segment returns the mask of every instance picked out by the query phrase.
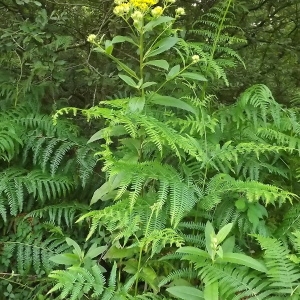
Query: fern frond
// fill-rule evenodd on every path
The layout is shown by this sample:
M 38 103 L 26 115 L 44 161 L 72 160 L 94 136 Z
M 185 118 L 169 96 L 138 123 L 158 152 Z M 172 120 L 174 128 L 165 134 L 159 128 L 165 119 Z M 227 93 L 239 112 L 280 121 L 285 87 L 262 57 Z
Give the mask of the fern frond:
M 291 261 L 288 257 L 290 253 L 288 249 L 278 240 L 272 238 L 255 235 L 255 237 L 259 243 L 264 252 L 265 263 L 268 270 L 267 274 L 270 279 L 272 283 L 272 287 L 277 288 L 277 293 L 281 294 L 292 295 L 296 292 L 298 294 L 297 288 L 299 284 L 300 278 L 300 268 Z
M 141 239 L 140 243 L 140 248 L 147 252 L 151 244 L 151 252 L 150 257 L 152 257 L 157 253 L 161 252 L 162 249 L 166 247 L 167 244 L 171 246 L 175 243 L 176 247 L 180 247 L 183 245 L 184 241 L 183 239 L 177 232 L 170 228 L 164 228 L 166 229 L 158 230 L 154 230 L 150 233 Z
M 70 300 L 74 300 L 79 299 L 90 292 L 92 292 L 92 297 L 99 297 L 103 292 L 105 283 L 105 279 L 100 269 L 96 264 L 88 270 L 82 267 L 71 267 L 66 270 L 58 270 L 52 271 L 48 276 L 58 282 L 47 294 L 49 295 L 55 291 L 60 290 L 61 292 L 61 299 L 65 299 L 68 295 Z
M 198 276 L 198 272 L 189 268 L 184 268 L 186 269 L 182 269 L 176 270 L 174 271 L 169 274 L 165 278 L 161 280 L 158 286 L 160 287 L 164 286 L 169 283 L 177 279 L 181 279 L 184 278 L 189 280 L 194 279 L 196 279 Z
M 209 264 L 201 268 L 199 272 L 200 278 L 204 281 L 205 285 L 209 284 L 213 282 L 218 281 L 220 298 L 225 300 L 229 300 L 233 299 L 238 300 L 246 299 L 257 300 L 267 300 L 272 293 L 272 291 L 269 287 L 270 284 L 267 280 L 263 280 L 261 276 L 254 272 L 249 272 L 249 269 L 245 268 L 235 268 L 229 265 L 225 266 L 219 265 L 217 264 L 213 265 Z M 268 291 L 265 290 L 269 288 Z
M 90 209 L 88 205 L 85 205 L 80 203 L 72 202 L 71 204 L 65 203 L 58 204 L 44 207 L 43 208 L 34 210 L 27 214 L 25 217 L 26 218 L 30 217 L 35 218 L 44 218 L 48 221 L 61 227 L 63 220 L 65 223 L 68 227 L 72 227 L 74 220 L 80 212 L 81 213 L 86 213 Z
M 297 198 L 297 195 L 281 189 L 275 186 L 266 184 L 260 182 L 254 181 L 243 181 L 234 179 L 228 175 L 224 174 L 219 174 L 214 176 L 208 184 L 206 190 L 206 195 L 199 204 L 204 209 L 208 210 L 212 208 L 221 202 L 223 196 L 231 192 L 240 192 L 247 198 L 249 202 L 256 202 L 262 199 L 266 204 L 273 203 L 277 203 L 280 205 L 288 201 L 292 202 L 293 198 Z
M 25 274 L 32 270 L 38 275 L 43 269 L 46 273 L 50 272 L 53 267 L 53 265 L 49 259 L 53 255 L 62 253 L 70 247 L 65 244 L 65 240 L 51 237 L 44 240 L 42 240 L 42 236 L 33 235 L 28 237 L 26 241 L 13 242 L 9 241 L 3 242 L 3 247 L 1 255 L 7 255 L 8 252 L 10 257 L 17 256 L 17 270 L 11 270 L 21 274 Z
M 287 210 L 284 212 L 282 221 L 280 223 L 275 233 L 275 236 L 281 240 L 286 239 L 286 238 L 291 239 L 292 235 L 292 233 L 300 230 L 300 204 L 296 204 L 292 206 L 289 206 Z
M 0 121 L 0 159 L 2 159 L 6 161 L 10 161 L 13 157 L 19 153 L 20 148 L 23 144 L 23 143 L 20 137 L 22 130 L 19 128 L 15 126 L 13 122 L 7 121 L 4 118 L 4 121 Z

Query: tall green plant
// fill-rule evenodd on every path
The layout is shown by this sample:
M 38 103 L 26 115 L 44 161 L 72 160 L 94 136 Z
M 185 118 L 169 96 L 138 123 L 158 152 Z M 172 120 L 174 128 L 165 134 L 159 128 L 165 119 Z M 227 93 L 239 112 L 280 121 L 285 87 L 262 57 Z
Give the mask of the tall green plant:
M 291 202 L 296 196 L 291 190 L 272 184 L 272 176 L 284 178 L 287 170 L 280 165 L 285 153 L 296 154 L 298 141 L 293 132 L 288 139 L 286 133 L 293 128 L 293 114 L 276 103 L 267 87 L 263 85 L 255 85 L 244 92 L 235 104 L 223 107 L 213 102 L 213 97 L 207 93 L 208 75 L 220 72 L 219 65 L 213 63 L 217 46 L 214 42 L 206 57 L 210 57 L 209 63 L 196 51 L 201 45 L 194 46 L 180 38 L 174 23 L 185 12 L 181 7 L 176 8 L 173 17 L 165 15 L 175 1 L 165 0 L 162 6 L 156 6 L 156 0 L 116 0 L 115 12 L 132 31 L 129 36 L 116 36 L 111 40 L 105 40 L 94 35 L 88 37 L 95 51 L 111 59 L 118 69 L 120 82 L 130 87 L 131 97 L 103 101 L 90 109 L 66 108 L 59 110 L 54 116 L 55 121 L 65 113 L 81 113 L 89 119 L 101 119 L 105 126 L 91 137 L 90 142 L 100 142 L 100 149 L 97 153 L 107 180 L 94 194 L 90 204 L 96 209 L 81 216 L 77 222 L 81 224 L 86 221 L 91 225 L 88 239 L 95 235 L 105 235 L 109 248 L 103 259 L 118 262 L 119 277 L 117 287 L 113 289 L 115 278 L 115 264 L 111 269 L 111 283 L 103 291 L 103 296 L 109 289 L 114 296 L 123 289 L 125 299 L 148 299 L 144 291 L 151 291 L 149 298 L 164 294 L 165 284 L 159 284 L 159 277 L 167 276 L 173 268 L 158 258 L 186 244 L 196 248 L 203 254 L 201 280 L 205 280 L 205 288 L 196 280 L 198 299 L 218 299 L 219 295 L 209 296 L 215 288 L 225 299 L 251 297 L 262 300 L 266 286 L 258 285 L 266 270 L 263 265 L 243 254 L 233 252 L 234 243 L 229 240 L 229 254 L 223 254 L 223 243 L 229 227 L 237 234 L 259 233 L 270 234 L 272 228 L 265 223 L 268 212 L 264 207 L 271 204 L 278 206 Z M 91 297 L 95 291 L 90 285 L 86 271 L 84 277 L 76 278 L 73 265 L 62 272 L 53 272 L 50 276 L 56 280 L 55 289 L 63 289 L 65 297 L 69 293 L 72 300 L 82 296 L 82 292 L 71 291 L 68 276 L 85 287 L 85 297 Z M 218 10 L 219 22 L 214 35 L 221 41 L 224 23 L 231 6 L 231 1 L 225 1 L 225 10 Z M 113 53 L 117 43 L 122 45 L 129 44 L 136 57 L 127 61 Z M 177 278 L 196 274 L 185 263 L 183 270 L 174 259 Z M 216 236 L 212 225 L 208 234 L 203 233 L 207 219 L 221 229 Z M 244 238 L 237 246 L 246 248 L 248 240 Z M 102 201 L 106 204 L 104 209 L 97 209 Z M 237 271 L 231 263 L 241 265 Z M 220 274 L 228 274 L 223 282 Z M 182 248 L 178 252 L 184 253 L 187 248 Z M 200 249 L 206 245 L 207 253 Z M 179 285 L 174 279 L 173 283 L 178 289 Z M 199 269 L 199 262 L 192 259 Z

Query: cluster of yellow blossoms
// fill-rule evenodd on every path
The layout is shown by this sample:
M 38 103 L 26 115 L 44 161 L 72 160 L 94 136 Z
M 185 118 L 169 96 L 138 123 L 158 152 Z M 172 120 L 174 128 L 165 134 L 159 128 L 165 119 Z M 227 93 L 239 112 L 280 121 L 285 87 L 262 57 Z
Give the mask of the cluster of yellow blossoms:
M 138 16 L 133 13 L 133 17 L 140 17 L 140 14 L 146 14 L 150 9 L 152 7 L 157 4 L 160 0 L 114 0 L 114 2 L 117 6 L 114 9 L 114 14 L 124 17 L 124 16 L 128 16 L 129 13 L 134 11 L 138 13 L 139 11 Z M 151 10 L 151 12 L 152 16 L 156 18 L 162 15 L 165 8 L 172 4 L 173 4 L 177 1 L 175 0 L 164 0 L 164 6 L 166 7 L 162 8 L 161 6 L 157 6 Z M 184 15 L 185 13 L 183 8 L 177 8 L 176 11 L 176 16 Z M 139 19 L 137 18 L 132 18 L 135 19 Z
M 158 0 L 116 0 L 114 1 L 117 6 L 115 7 L 114 12 L 117 15 L 122 15 L 126 14 L 132 9 L 134 9 L 139 10 L 143 12 L 147 11 L 150 7 L 158 3 Z

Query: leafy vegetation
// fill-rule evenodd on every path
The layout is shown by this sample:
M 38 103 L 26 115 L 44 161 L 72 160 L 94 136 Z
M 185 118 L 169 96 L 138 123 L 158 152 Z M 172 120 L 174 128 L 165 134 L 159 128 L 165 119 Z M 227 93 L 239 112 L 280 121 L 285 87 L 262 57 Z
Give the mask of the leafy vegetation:
M 272 93 L 275 77 L 268 73 L 263 80 L 256 80 L 256 68 L 249 66 L 247 49 L 249 45 L 248 32 L 236 24 L 236 17 L 251 16 L 247 26 L 263 27 L 267 19 L 257 23 L 254 12 L 259 11 L 259 17 L 269 12 L 268 30 L 275 30 L 273 18 L 277 20 L 286 7 L 292 13 L 295 3 L 277 9 L 276 5 L 268 7 L 269 1 L 243 5 L 230 0 L 183 3 L 173 0 L 148 0 L 85 1 L 72 4 L 43 1 L 0 1 L 0 6 L 7 17 L 2 20 L 1 40 L 0 145 L 0 291 L 6 299 L 184 299 L 208 300 L 255 299 L 299 299 L 300 268 L 299 178 L 300 124 L 296 84 L 286 82 L 287 100 L 277 99 L 282 90 Z M 254 61 L 266 60 L 268 53 L 260 43 Z M 289 25 L 282 30 L 292 38 L 299 33 Z M 247 81 L 251 84 L 241 90 Z M 243 80 L 237 77 L 246 74 Z

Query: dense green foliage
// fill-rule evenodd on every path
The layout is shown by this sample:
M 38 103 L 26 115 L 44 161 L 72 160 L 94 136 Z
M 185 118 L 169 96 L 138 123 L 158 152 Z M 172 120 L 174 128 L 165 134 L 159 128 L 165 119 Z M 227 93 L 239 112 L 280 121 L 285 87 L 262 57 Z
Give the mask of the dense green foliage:
M 0 0 L 0 8 L 4 17 L 1 21 L 0 121 L 0 293 L 6 299 L 180 299 L 187 300 L 300 299 L 300 224 L 299 220 L 300 136 L 298 71 L 294 64 L 299 61 L 299 47 L 295 41 L 299 37 L 298 10 L 297 1 L 287 1 L 283 4 L 270 1 L 254 1 L 250 4 L 232 0 L 212 1 L 133 0 L 65 2 L 20 0 L 16 1 Z

